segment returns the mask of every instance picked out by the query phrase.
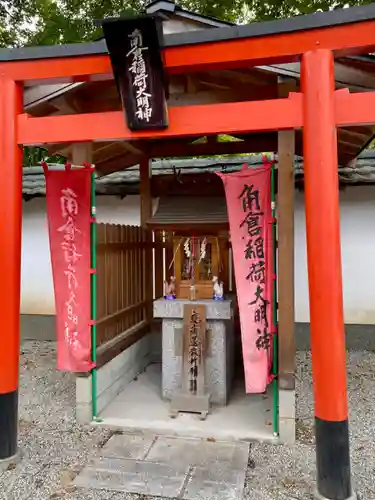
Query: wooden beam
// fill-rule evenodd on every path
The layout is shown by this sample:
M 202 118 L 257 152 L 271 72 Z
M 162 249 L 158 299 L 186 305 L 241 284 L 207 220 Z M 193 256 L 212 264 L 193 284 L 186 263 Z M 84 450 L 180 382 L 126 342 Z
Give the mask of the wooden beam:
M 102 165 L 106 164 L 112 160 L 123 160 L 128 158 L 129 152 L 123 149 L 118 147 L 118 142 L 114 143 L 102 143 L 108 145 L 108 148 L 101 147 L 99 150 L 95 148 L 94 154 L 95 160 L 97 165 L 101 164 Z M 135 155 L 138 156 L 140 155 Z
M 341 128 L 336 132 L 338 132 L 338 136 L 345 137 L 350 141 L 353 139 L 357 141 L 358 142 L 366 142 L 371 135 L 372 135 L 372 131 L 371 126 L 369 127 Z
M 375 77 L 373 73 L 368 71 L 350 66 L 350 59 L 346 58 L 341 61 L 335 61 L 335 77 L 336 87 L 349 87 L 352 89 L 356 89 L 360 91 L 367 91 L 370 89 L 375 89 Z
M 238 70 L 234 69 L 230 70 L 221 70 L 221 71 L 205 75 L 204 78 L 210 78 L 212 82 L 218 78 L 232 87 L 234 81 L 238 81 L 252 88 L 253 85 L 259 88 L 261 92 L 268 87 L 272 87 L 275 98 L 277 95 L 277 75 L 267 71 L 262 70 L 258 68 L 246 68 L 243 70 Z
M 356 152 L 362 149 L 363 143 L 360 144 L 356 143 L 352 143 L 340 140 L 339 139 L 340 152 L 347 151 L 352 151 Z
M 78 100 L 74 94 L 68 94 L 60 96 L 53 100 L 51 104 L 58 110 L 56 113 L 53 113 L 54 116 L 62 115 L 79 113 L 81 111 Z
M 63 84 L 41 85 L 36 86 L 26 87 L 24 89 L 24 108 L 26 111 L 30 109 L 34 109 L 39 106 L 49 102 L 51 98 L 54 99 L 71 91 L 77 87 L 81 86 L 83 83 L 78 83 L 69 85 Z
M 128 329 L 120 335 L 98 347 L 97 356 L 97 368 L 100 368 L 115 358 L 124 351 L 140 340 L 143 337 L 149 333 L 149 327 L 144 319 L 143 321 Z M 86 373 L 81 376 L 89 376 L 90 372 Z
M 141 161 L 142 157 L 138 155 L 124 153 L 110 159 L 110 160 L 100 163 L 96 166 L 100 173 L 104 175 L 123 170 L 132 166 L 139 164 Z
M 121 142 L 121 146 L 127 151 L 133 154 L 144 155 L 145 153 L 146 152 L 142 150 L 135 146 L 134 143 L 127 142 L 123 141 L 125 142 Z M 145 150 L 148 149 L 148 143 L 142 145 Z
M 295 131 L 278 131 L 278 186 L 277 209 L 278 237 L 278 268 L 278 347 L 279 389 L 293 390 L 295 386 L 295 322 L 294 299 L 294 193 L 295 189 L 294 174 Z M 296 87 L 294 82 L 288 81 L 279 84 L 280 95 L 284 97 Z
M 135 132 L 128 129 L 125 121 L 123 111 L 34 118 L 24 114 L 20 115 L 18 119 L 18 143 L 25 145 L 35 145 L 66 142 L 108 141 L 159 138 L 169 138 L 183 136 L 195 136 L 267 131 L 300 128 L 303 122 L 302 113 L 302 94 L 293 94 L 291 98 L 248 102 L 176 107 L 169 110 L 170 126 L 165 130 L 154 130 Z
M 184 92 L 171 94 L 171 95 L 168 101 L 168 106 L 173 107 L 219 103 L 240 102 L 268 99 L 275 99 L 277 96 L 277 86 L 253 85 L 245 89 L 243 84 L 239 86 L 235 85 L 235 79 L 230 90 L 221 90 L 199 91 L 188 93 Z

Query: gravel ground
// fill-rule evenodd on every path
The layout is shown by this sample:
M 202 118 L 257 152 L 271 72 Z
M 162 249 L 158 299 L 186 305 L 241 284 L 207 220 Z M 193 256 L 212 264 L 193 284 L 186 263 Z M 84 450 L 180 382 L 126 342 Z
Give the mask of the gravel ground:
M 75 500 L 137 500 L 137 495 L 99 491 L 89 492 L 72 488 L 71 481 L 91 457 L 100 453 L 101 448 L 111 435 L 110 431 L 97 428 L 77 426 L 74 416 L 75 390 L 74 379 L 70 374 L 55 371 L 55 352 L 53 344 L 46 342 L 26 342 L 22 347 L 20 389 L 20 438 L 23 457 L 19 464 L 10 466 L 7 471 L 0 473 L 0 500 L 47 500 L 54 499 Z M 298 353 L 297 386 L 298 442 L 294 447 L 276 446 L 255 443 L 251 447 L 245 492 L 245 500 L 310 500 L 314 481 L 315 459 L 313 437 L 313 412 L 311 378 L 311 361 L 309 353 Z M 375 499 L 375 413 L 374 409 L 375 393 L 375 353 L 365 352 L 350 352 L 348 358 L 352 467 L 356 490 L 360 499 Z

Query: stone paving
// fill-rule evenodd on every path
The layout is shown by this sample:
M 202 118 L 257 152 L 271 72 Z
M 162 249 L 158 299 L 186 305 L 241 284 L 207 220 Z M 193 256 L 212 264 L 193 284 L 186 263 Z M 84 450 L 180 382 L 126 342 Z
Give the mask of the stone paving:
M 102 456 L 92 461 L 74 481 L 75 485 L 82 488 L 124 492 L 188 500 L 207 499 L 240 500 L 243 494 L 249 451 L 249 443 L 241 442 L 225 442 L 136 434 L 120 434 L 112 436 L 102 450 Z

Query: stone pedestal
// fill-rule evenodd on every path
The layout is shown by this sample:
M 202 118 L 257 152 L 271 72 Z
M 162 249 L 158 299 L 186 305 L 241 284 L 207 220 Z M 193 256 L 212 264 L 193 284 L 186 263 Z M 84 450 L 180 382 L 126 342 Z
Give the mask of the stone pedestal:
M 162 397 L 170 402 L 174 396 L 182 390 L 182 341 L 184 304 L 203 304 L 206 310 L 207 330 L 207 346 L 205 360 L 205 390 L 210 396 L 210 403 L 225 406 L 228 401 L 232 385 L 234 370 L 234 342 L 233 309 L 231 300 L 218 301 L 210 300 L 199 300 L 192 302 L 188 300 L 171 300 L 159 299 L 154 302 L 154 318 L 162 318 Z

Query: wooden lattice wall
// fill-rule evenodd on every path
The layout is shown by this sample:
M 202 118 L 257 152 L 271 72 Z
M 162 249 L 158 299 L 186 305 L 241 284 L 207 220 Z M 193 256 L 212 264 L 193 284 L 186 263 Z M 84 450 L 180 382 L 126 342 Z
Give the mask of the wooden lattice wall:
M 138 226 L 130 226 L 107 224 L 97 224 L 97 340 L 98 354 L 111 349 L 113 353 L 105 355 L 107 361 L 116 355 L 120 349 L 136 340 L 149 331 L 151 323 L 146 310 L 153 305 L 148 303 L 150 295 L 147 291 L 148 287 L 152 287 L 151 300 L 163 296 L 163 284 L 165 276 L 168 276 L 168 267 L 173 257 L 172 238 L 167 234 L 160 231 L 154 232 L 151 239 L 145 229 Z

